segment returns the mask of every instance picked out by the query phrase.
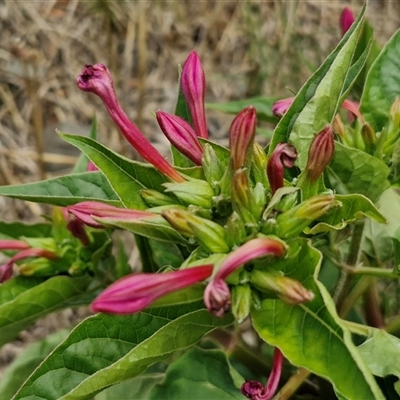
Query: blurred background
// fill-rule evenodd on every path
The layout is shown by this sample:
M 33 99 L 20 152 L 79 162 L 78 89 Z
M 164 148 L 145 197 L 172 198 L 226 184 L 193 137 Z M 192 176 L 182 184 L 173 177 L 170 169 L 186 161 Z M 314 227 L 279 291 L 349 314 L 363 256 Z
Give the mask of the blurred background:
M 162 153 L 168 156 L 168 145 L 155 121 L 154 112 L 160 109 L 169 112 L 174 111 L 178 90 L 178 65 L 183 63 L 192 48 L 200 54 L 207 79 L 206 101 L 225 102 L 258 95 L 290 97 L 334 48 L 342 36 L 339 24 L 340 13 L 347 5 L 357 16 L 363 1 L 315 0 L 230 1 L 226 0 L 178 1 L 78 0 L 0 1 L 0 186 L 40 180 L 67 173 L 71 170 L 78 156 L 77 150 L 57 137 L 56 128 L 66 133 L 89 135 L 91 122 L 96 113 L 98 121 L 99 140 L 118 152 L 133 158 L 138 157 L 120 135 L 97 97 L 80 91 L 74 83 L 84 64 L 105 63 L 112 71 L 116 91 L 127 113 Z M 367 17 L 375 30 L 378 41 L 382 46 L 400 26 L 400 0 L 370 0 Z M 17 341 L 4 347 L 0 355 L 0 368 L 8 363 L 31 337 L 39 337 L 77 317 L 70 309 L 38 323 L 30 331 L 20 333 Z M 34 220 L 40 217 L 43 208 L 35 204 L 0 198 L 0 218 L 7 220 L 25 219 Z M 232 116 L 209 110 L 208 119 L 211 139 L 226 140 Z

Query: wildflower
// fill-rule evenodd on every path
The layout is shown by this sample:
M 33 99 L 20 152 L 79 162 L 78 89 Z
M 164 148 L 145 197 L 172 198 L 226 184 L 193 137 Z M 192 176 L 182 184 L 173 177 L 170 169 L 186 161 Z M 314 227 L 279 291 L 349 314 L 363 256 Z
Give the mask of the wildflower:
M 77 79 L 77 84 L 80 89 L 84 91 L 92 92 L 99 96 L 103 102 L 112 118 L 130 144 L 133 146 L 144 159 L 153 165 L 161 172 L 176 182 L 181 182 L 185 180 L 162 156 L 144 136 L 137 127 L 127 116 L 120 105 L 114 90 L 112 78 L 110 73 L 106 66 L 102 64 L 97 64 L 93 65 L 86 65 Z
M 315 182 L 322 174 L 330 162 L 333 157 L 335 148 L 334 141 L 332 126 L 328 125 L 316 135 L 311 143 L 309 150 L 307 164 L 305 170 L 308 177 L 311 183 Z
M 250 166 L 251 162 L 251 157 L 253 150 L 253 144 L 257 119 L 256 111 L 254 107 L 250 106 L 240 112 L 234 119 L 230 127 L 229 140 L 230 156 L 233 168 L 233 171 Z
M 148 273 L 132 274 L 117 281 L 104 290 L 94 301 L 91 306 L 92 311 L 120 314 L 129 314 L 139 312 L 146 308 L 157 299 L 167 294 L 184 288 L 204 280 L 210 276 L 213 269 L 213 265 L 205 265 L 196 267 L 164 273 L 160 273 L 152 274 Z
M 115 219 L 128 221 L 138 219 L 155 216 L 156 214 L 150 212 L 117 207 L 99 202 L 87 201 L 66 207 L 66 212 L 73 215 L 80 221 L 86 225 L 95 228 L 105 228 L 102 224 L 95 220 L 95 218 Z
M 295 147 L 286 143 L 279 143 L 274 150 L 271 155 L 268 161 L 267 168 L 267 174 L 271 189 L 273 194 L 277 191 L 276 190 L 284 186 L 284 167 L 289 168 L 293 167 L 295 161 L 297 157 L 297 151 Z
M 193 50 L 189 55 L 183 67 L 181 77 L 181 87 L 189 109 L 196 134 L 200 137 L 208 139 L 208 134 L 205 113 L 205 107 L 204 103 L 205 95 L 205 89 L 206 85 L 204 72 L 198 54 Z
M 343 35 L 348 31 L 355 20 L 355 18 L 352 11 L 347 7 L 345 7 L 342 11 L 341 15 L 340 16 L 340 27 Z
M 207 286 L 204 293 L 204 301 L 208 310 L 220 318 L 230 307 L 230 292 L 227 284 L 225 280 L 231 273 L 244 264 L 257 258 L 268 255 L 272 255 L 278 257 L 283 256 L 286 252 L 286 246 L 281 242 L 274 239 L 264 237 L 250 240 L 229 254 L 222 263 L 216 274 Z
M 275 348 L 274 352 L 272 370 L 265 387 L 259 382 L 253 380 L 247 381 L 242 385 L 241 389 L 241 393 L 246 397 L 252 400 L 268 400 L 272 399 L 278 387 L 279 382 L 282 370 L 283 360 L 283 355 L 279 349 Z
M 160 127 L 165 135 L 172 144 L 183 154 L 197 165 L 201 165 L 203 150 L 201 145 L 192 127 L 183 119 L 177 116 L 160 111 L 157 111 L 156 117 Z
M 280 118 L 284 115 L 293 102 L 294 98 L 295 97 L 290 97 L 288 98 L 280 99 L 273 104 L 272 111 L 274 115 Z

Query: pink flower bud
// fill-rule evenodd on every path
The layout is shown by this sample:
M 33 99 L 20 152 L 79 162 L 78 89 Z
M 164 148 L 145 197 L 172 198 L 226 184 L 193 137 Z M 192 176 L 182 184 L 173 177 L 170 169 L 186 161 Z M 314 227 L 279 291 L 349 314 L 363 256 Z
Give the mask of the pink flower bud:
M 204 138 L 208 138 L 208 134 L 205 113 L 205 107 L 204 103 L 205 97 L 205 91 L 206 85 L 204 72 L 198 54 L 193 50 L 189 55 L 182 69 L 181 82 L 182 91 L 188 105 L 196 134 L 200 137 Z
M 348 31 L 355 20 L 355 18 L 352 11 L 347 7 L 345 7 L 342 12 L 340 16 L 340 27 L 343 35 Z
M 312 184 L 320 177 L 331 160 L 334 154 L 334 140 L 332 126 L 328 124 L 321 132 L 317 134 L 311 143 L 308 156 L 308 160 L 306 168 L 307 175 Z
M 250 106 L 240 112 L 234 119 L 230 127 L 229 141 L 230 155 L 234 171 L 249 165 L 251 161 L 251 157 L 253 150 L 253 144 L 257 120 L 257 116 L 255 108 Z
M 77 79 L 77 84 L 80 89 L 84 91 L 92 92 L 99 96 L 103 102 L 112 118 L 130 144 L 133 146 L 144 159 L 153 165 L 161 172 L 176 182 L 181 182 L 185 180 L 163 157 L 144 136 L 133 122 L 129 120 L 118 101 L 114 90 L 112 78 L 110 73 L 106 66 L 102 64 L 97 64 L 93 65 L 86 65 Z
M 0 240 L 0 250 L 22 250 L 30 248 L 29 244 L 23 241 L 19 240 Z
M 210 276 L 213 269 L 212 264 L 164 273 L 148 274 L 150 273 L 133 274 L 123 278 L 115 282 L 102 292 L 92 303 L 91 308 L 94 312 L 102 312 L 118 314 L 129 314 L 139 312 L 146 308 L 157 299 L 167 294 L 184 288 L 204 280 Z
M 286 143 L 279 143 L 274 150 L 271 155 L 268 161 L 267 168 L 267 174 L 268 178 L 271 188 L 273 195 L 276 191 L 276 190 L 284 186 L 284 168 L 290 168 L 294 166 L 294 163 L 297 157 L 297 151 L 295 147 Z
M 85 201 L 65 208 L 68 213 L 73 215 L 86 225 L 95 228 L 104 228 L 104 226 L 93 218 L 93 217 L 109 219 L 113 219 L 126 220 L 126 221 L 155 216 L 155 214 L 145 211 L 134 210 L 123 208 L 121 208 L 99 202 L 89 201 Z
M 288 98 L 282 99 L 277 101 L 273 104 L 272 111 L 274 115 L 280 118 L 284 115 L 293 102 L 294 101 L 294 97 L 290 97 Z
M 183 119 L 177 116 L 160 111 L 157 111 L 156 115 L 159 125 L 165 135 L 175 148 L 176 148 L 183 154 L 197 165 L 202 165 L 202 159 L 203 149 L 192 127 Z

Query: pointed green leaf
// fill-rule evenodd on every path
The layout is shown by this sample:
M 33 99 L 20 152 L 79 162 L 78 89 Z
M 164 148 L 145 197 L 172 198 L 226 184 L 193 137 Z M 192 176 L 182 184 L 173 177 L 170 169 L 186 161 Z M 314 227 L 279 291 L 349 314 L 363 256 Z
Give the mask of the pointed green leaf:
M 344 327 L 336 313 L 335 306 L 332 299 L 324 286 L 317 280 L 322 256 L 320 252 L 310 246 L 305 239 L 295 239 L 289 243 L 289 252 L 287 259 L 275 261 L 274 268 L 283 269 L 286 276 L 299 280 L 305 287 L 313 292 L 316 297 L 310 302 L 295 306 L 291 306 L 280 300 L 267 299 L 262 301 L 261 308 L 252 310 L 252 316 L 255 328 L 261 337 L 270 344 L 279 347 L 287 359 L 295 365 L 304 367 L 330 381 L 341 399 L 368 399 L 383 400 L 384 398 L 372 375 L 360 356 L 352 341 L 350 332 Z
M 400 30 L 398 30 L 386 44 L 372 65 L 368 74 L 365 85 L 363 94 L 361 99 L 360 110 L 367 121 L 373 126 L 376 131 L 380 131 L 386 123 L 388 119 L 389 111 L 390 107 L 396 96 L 400 96 L 400 81 L 398 77 L 400 64 Z
M 371 337 L 368 338 L 363 344 L 358 347 L 361 356 L 373 374 L 382 377 L 389 375 L 394 375 L 400 378 L 400 339 L 382 330 L 374 329 Z
M 257 119 L 261 121 L 266 121 L 276 123 L 279 121 L 279 118 L 275 116 L 272 112 L 272 107 L 275 102 L 280 98 L 276 97 L 270 97 L 262 96 L 260 97 L 256 97 L 244 99 L 245 100 L 232 101 L 224 103 L 206 103 L 206 108 L 211 110 L 215 110 L 230 114 L 237 114 L 245 108 L 249 106 L 255 107 L 257 114 Z
M 87 171 L 89 160 L 86 155 L 81 153 L 81 154 L 73 170 L 73 173 L 79 173 Z M 89 137 L 95 140 L 97 139 L 97 121 L 96 114 L 93 119 L 90 133 Z
M 11 340 L 22 330 L 39 318 L 57 310 L 72 306 L 87 304 L 92 300 L 96 293 L 88 288 L 93 279 L 87 276 L 74 278 L 65 276 L 56 276 L 46 280 L 40 279 L 17 277 L 3 283 L 0 287 L 0 346 Z
M 339 143 L 335 143 L 335 150 L 334 157 L 327 169 L 331 187 L 341 194 L 349 194 L 358 193 L 366 196 L 374 202 L 376 202 L 380 196 L 390 185 L 388 178 L 390 170 L 383 162 L 372 156 L 358 149 L 350 148 Z
M 111 385 L 125 381 L 139 375 L 150 365 L 168 358 L 173 352 L 191 347 L 207 333 L 218 327 L 223 327 L 232 323 L 232 317 L 216 318 L 205 310 L 201 302 L 195 302 L 176 306 L 152 308 L 137 314 L 124 316 L 116 316 L 100 314 L 88 318 L 76 327 L 69 336 L 41 365 L 30 377 L 16 395 L 15 399 L 77 400 L 90 399 L 97 393 Z
M 81 174 L 67 175 L 38 182 L 25 184 L 0 187 L 0 195 L 8 197 L 40 203 L 49 204 L 60 206 L 66 206 L 89 200 L 92 201 L 99 201 L 118 206 L 121 204 L 118 198 L 104 175 L 100 172 L 86 172 Z
M 343 229 L 346 225 L 356 220 L 364 217 L 368 217 L 379 223 L 385 224 L 387 222 L 385 217 L 381 214 L 371 200 L 360 194 L 353 194 L 351 195 L 335 195 L 335 199 L 341 203 L 341 207 L 336 208 L 331 212 L 319 219 L 320 222 L 311 228 L 306 228 L 304 232 L 308 234 L 314 234 L 327 231 Z
M 61 341 L 65 340 L 69 333 L 69 330 L 63 330 L 50 335 L 49 335 L 44 339 L 29 345 L 6 369 L 0 382 L 0 399 L 11 399 L 25 381 L 34 370 Z
M 95 140 L 81 136 L 59 133 L 60 136 L 69 143 L 77 147 L 91 159 L 98 168 L 103 172 L 111 186 L 117 194 L 124 205 L 129 208 L 142 209 L 146 209 L 147 207 L 139 192 L 141 189 L 146 188 L 162 191 L 162 183 L 169 181 L 160 172 L 150 165 L 130 160 L 112 151 Z
M 0 221 L 0 238 L 8 238 L 19 239 L 22 237 L 46 237 L 50 236 L 52 228 L 51 224 L 43 223 L 31 224 L 27 224 L 20 222 L 12 222 Z
M 275 130 L 269 149 L 270 155 L 279 142 L 289 142 L 295 146 L 299 154 L 297 164 L 301 170 L 306 166 L 309 147 L 314 136 L 324 128 L 327 124 L 331 123 L 337 111 L 343 90 L 345 90 L 345 82 L 362 26 L 365 10 L 365 5 L 360 14 L 349 30 L 344 36 L 336 48 L 300 90 L 291 106 L 282 118 Z
M 152 390 L 150 394 L 150 400 L 180 400 L 184 399 L 197 400 L 211 399 L 226 400 L 242 400 L 243 396 L 238 388 L 234 384 L 230 371 L 230 367 L 225 354 L 219 350 L 203 350 L 197 347 L 194 347 L 169 366 L 166 372 L 166 377 L 163 383 L 156 385 Z

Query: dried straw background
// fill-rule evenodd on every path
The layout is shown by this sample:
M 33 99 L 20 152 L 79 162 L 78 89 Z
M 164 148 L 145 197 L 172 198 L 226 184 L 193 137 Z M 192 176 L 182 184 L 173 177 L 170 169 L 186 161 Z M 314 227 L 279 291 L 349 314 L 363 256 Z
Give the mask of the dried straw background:
M 341 39 L 338 21 L 342 8 L 347 5 L 357 12 L 361 7 L 362 1 L 313 1 L 309 0 L 239 1 L 222 0 L 218 1 L 152 1 L 62 0 L 28 1 L 0 1 L 0 186 L 34 181 L 68 172 L 76 159 L 77 153 L 71 146 L 62 143 L 55 132 L 56 128 L 68 133 L 87 134 L 95 111 L 99 122 L 99 139 L 114 149 L 128 156 L 137 157 L 124 142 L 96 96 L 78 91 L 74 81 L 84 64 L 101 62 L 108 65 L 114 76 L 116 90 L 128 114 L 163 154 L 168 155 L 167 144 L 154 120 L 153 112 L 160 109 L 173 113 L 177 92 L 177 65 L 183 62 L 190 50 L 196 49 L 201 56 L 207 79 L 207 100 L 224 102 L 258 94 L 290 96 L 310 75 L 309 65 L 316 67 Z M 29 330 L 20 334 L 14 343 L 4 346 L 0 354 L 0 367 L 6 365 L 29 341 L 70 323 L 85 312 L 68 310 L 42 320 Z M 370 1 L 367 15 L 377 34 L 378 41 L 383 44 L 400 25 L 400 8 L 397 0 Z M 0 198 L 0 217 L 9 220 L 22 219 L 38 219 L 43 210 L 39 205 Z M 213 112 L 208 115 L 211 136 L 224 141 L 232 118 Z

